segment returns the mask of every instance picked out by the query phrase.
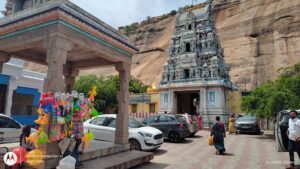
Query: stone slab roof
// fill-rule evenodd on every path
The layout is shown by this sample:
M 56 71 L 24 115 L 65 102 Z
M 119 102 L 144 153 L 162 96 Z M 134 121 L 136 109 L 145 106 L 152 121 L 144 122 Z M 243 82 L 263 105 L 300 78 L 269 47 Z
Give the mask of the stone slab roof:
M 138 50 L 134 45 L 129 42 L 127 37 L 126 36 L 121 34 L 115 29 L 99 19 L 76 5 L 69 1 L 63 0 L 53 0 L 36 7 L 32 7 L 18 12 L 6 17 L 0 18 L 0 27 L 8 26 L 8 25 L 16 23 L 41 14 L 49 11 L 54 10 L 59 8 L 73 17 L 83 22 L 87 25 L 92 27 L 102 33 L 122 43 L 132 49 L 136 51 L 138 51 Z

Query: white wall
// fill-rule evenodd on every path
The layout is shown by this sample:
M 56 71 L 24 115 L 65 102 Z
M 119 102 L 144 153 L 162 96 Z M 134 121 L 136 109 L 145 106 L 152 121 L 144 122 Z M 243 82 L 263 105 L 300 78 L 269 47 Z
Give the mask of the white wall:
M 10 82 L 9 80 L 6 102 L 5 114 L 9 115 L 10 116 L 11 115 L 11 111 L 12 101 L 13 91 L 17 89 L 19 87 L 24 87 L 36 89 L 40 92 L 44 91 L 43 90 L 43 87 L 44 79 L 46 76 L 46 74 L 24 70 L 23 66 L 24 68 L 25 61 L 18 59 L 12 58 L 9 62 L 4 64 L 2 73 L 10 76 Z

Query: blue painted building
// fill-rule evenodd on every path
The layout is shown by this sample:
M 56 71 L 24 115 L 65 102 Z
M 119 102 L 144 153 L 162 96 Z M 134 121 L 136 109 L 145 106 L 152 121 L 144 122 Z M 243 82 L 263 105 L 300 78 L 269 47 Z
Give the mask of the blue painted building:
M 40 73 L 29 71 L 24 69 L 24 61 L 17 59 L 12 58 L 8 63 L 4 64 L 3 72 L 0 76 L 0 113 L 3 113 L 12 117 L 22 124 L 34 124 L 34 121 L 37 117 L 36 109 L 37 109 L 39 98 L 40 100 L 40 95 L 43 89 L 43 85 L 44 79 L 46 75 Z

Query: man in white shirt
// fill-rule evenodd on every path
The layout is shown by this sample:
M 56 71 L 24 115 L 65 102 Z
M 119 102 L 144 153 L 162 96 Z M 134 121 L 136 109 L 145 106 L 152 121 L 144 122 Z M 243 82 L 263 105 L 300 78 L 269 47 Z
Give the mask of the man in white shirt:
M 294 169 L 295 167 L 294 156 L 294 152 L 296 151 L 300 160 L 300 119 L 297 118 L 298 112 L 294 110 L 293 110 L 291 111 L 290 112 L 290 116 L 291 118 L 289 120 L 288 137 L 289 138 L 288 147 L 289 154 L 290 160 L 290 167 L 286 169 Z

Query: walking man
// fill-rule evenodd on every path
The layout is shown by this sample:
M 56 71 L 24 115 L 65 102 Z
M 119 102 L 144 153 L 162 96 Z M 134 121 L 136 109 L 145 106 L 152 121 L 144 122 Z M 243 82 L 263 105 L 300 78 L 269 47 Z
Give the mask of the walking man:
M 290 115 L 288 132 L 288 136 L 289 140 L 288 144 L 288 148 L 290 160 L 290 167 L 286 168 L 289 169 L 293 169 L 295 168 L 294 153 L 296 151 L 298 155 L 298 156 L 300 160 L 300 119 L 297 118 L 298 113 L 296 110 L 292 110 L 291 112 L 290 110 Z

